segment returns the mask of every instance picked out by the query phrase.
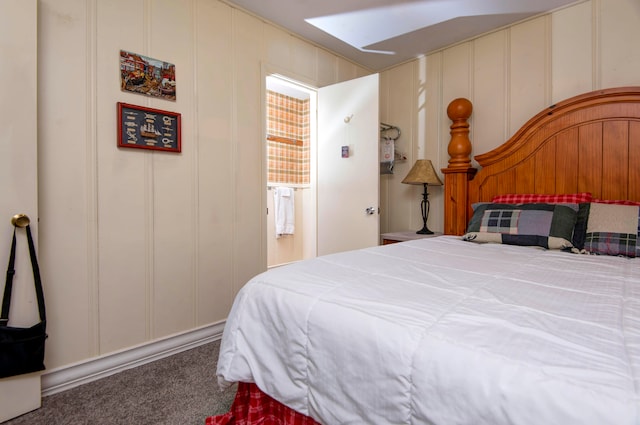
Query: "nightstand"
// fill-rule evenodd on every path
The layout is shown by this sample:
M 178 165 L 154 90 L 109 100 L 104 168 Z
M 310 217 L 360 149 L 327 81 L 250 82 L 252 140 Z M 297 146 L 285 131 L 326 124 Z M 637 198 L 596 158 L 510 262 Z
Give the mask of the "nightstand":
M 412 240 L 424 238 L 434 237 L 443 235 L 441 232 L 436 232 L 433 234 L 418 234 L 414 231 L 406 231 L 402 232 L 394 232 L 381 234 L 382 243 L 383 245 Z

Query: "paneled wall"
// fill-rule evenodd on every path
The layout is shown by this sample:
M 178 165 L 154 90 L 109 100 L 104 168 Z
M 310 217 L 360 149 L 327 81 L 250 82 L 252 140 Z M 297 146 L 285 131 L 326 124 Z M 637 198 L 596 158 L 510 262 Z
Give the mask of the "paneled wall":
M 470 135 L 473 145 L 473 154 L 483 153 L 503 143 L 529 118 L 550 104 L 583 92 L 615 86 L 640 85 L 640 50 L 635 46 L 640 38 L 640 3 L 636 0 L 592 0 L 576 3 L 570 6 L 455 45 L 383 72 L 381 76 L 381 120 L 401 127 L 403 133 L 397 144 L 409 154 L 407 163 L 396 164 L 395 175 L 381 177 L 381 232 L 420 229 L 422 220 L 419 206 L 421 189 L 400 183 L 416 159 L 430 158 L 438 168 L 446 167 L 448 159 L 447 151 L 450 121 L 445 113 L 448 103 L 458 97 L 466 97 L 473 102 L 474 109 L 470 122 Z M 429 218 L 429 228 L 443 230 L 443 215 L 442 188 L 430 188 L 431 212 Z
M 39 251 L 47 298 L 49 329 L 46 366 L 52 369 L 224 320 L 236 292 L 251 277 L 266 268 L 266 174 L 264 160 L 264 74 L 271 70 L 319 87 L 369 74 L 366 70 L 219 0 L 38 0 L 38 73 Z M 524 120 L 552 102 L 592 89 L 640 83 L 640 52 L 634 44 L 640 39 L 640 4 L 635 0 L 590 0 L 450 47 L 381 73 L 381 121 L 401 127 L 402 135 L 396 143 L 409 160 L 396 164 L 396 174 L 381 177 L 381 231 L 420 228 L 420 188 L 399 183 L 417 158 L 430 158 L 438 168 L 446 167 L 450 123 L 444 110 L 452 98 L 464 96 L 475 102 L 470 131 L 476 154 L 496 146 L 514 133 Z M 182 113 L 183 152 L 179 154 L 116 148 L 116 102 L 120 101 Z M 176 64 L 177 101 L 171 102 L 120 91 L 118 65 L 120 48 Z M 442 229 L 442 188 L 431 188 L 430 229 Z
M 225 320 L 236 292 L 250 277 L 266 269 L 266 179 L 263 118 L 265 69 L 272 69 L 312 85 L 321 86 L 365 75 L 368 71 L 219 0 L 39 0 L 39 55 L 38 59 L 40 254 L 46 294 L 49 324 L 47 367 L 51 369 Z M 119 101 L 182 113 L 182 154 L 116 148 L 116 105 Z M 177 100 L 173 102 L 120 91 L 118 58 L 121 49 L 176 64 Z

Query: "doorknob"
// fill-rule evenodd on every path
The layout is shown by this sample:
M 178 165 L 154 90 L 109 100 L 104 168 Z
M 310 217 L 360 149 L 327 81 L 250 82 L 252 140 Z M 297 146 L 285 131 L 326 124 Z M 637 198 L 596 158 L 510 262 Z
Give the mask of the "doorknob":
M 367 207 L 365 211 L 367 215 L 371 215 L 375 214 L 375 208 L 373 207 Z
M 30 221 L 29 217 L 25 214 L 17 214 L 12 217 L 11 222 L 14 226 L 18 227 L 23 228 L 29 225 Z

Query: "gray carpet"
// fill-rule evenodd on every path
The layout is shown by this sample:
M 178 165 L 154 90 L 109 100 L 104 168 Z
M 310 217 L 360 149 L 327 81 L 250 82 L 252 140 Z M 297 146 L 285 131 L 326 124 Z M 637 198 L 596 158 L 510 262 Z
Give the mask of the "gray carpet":
M 11 420 L 2 423 L 2 425 L 58 425 L 103 424 L 108 425 L 131 424 L 204 425 L 206 417 L 227 412 L 235 395 L 235 386 L 223 391 L 218 388 L 215 372 L 220 340 L 175 355 L 43 398 L 41 408 Z

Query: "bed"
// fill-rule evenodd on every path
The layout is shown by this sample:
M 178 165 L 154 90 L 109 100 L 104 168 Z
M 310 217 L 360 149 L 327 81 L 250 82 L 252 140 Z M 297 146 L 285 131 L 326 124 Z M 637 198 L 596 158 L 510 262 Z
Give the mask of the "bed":
M 640 424 L 640 259 L 639 234 L 640 176 L 640 88 L 624 87 L 587 93 L 553 105 L 533 117 L 512 138 L 493 151 L 474 157 L 481 169 L 472 166 L 468 122 L 473 107 L 467 99 L 455 99 L 447 110 L 452 121 L 448 168 L 442 169 L 445 179 L 445 235 L 324 256 L 267 271 L 248 282 L 238 294 L 225 327 L 217 369 L 220 386 L 238 383 L 238 394 L 229 413 L 207 419 L 206 424 L 509 424 Z

